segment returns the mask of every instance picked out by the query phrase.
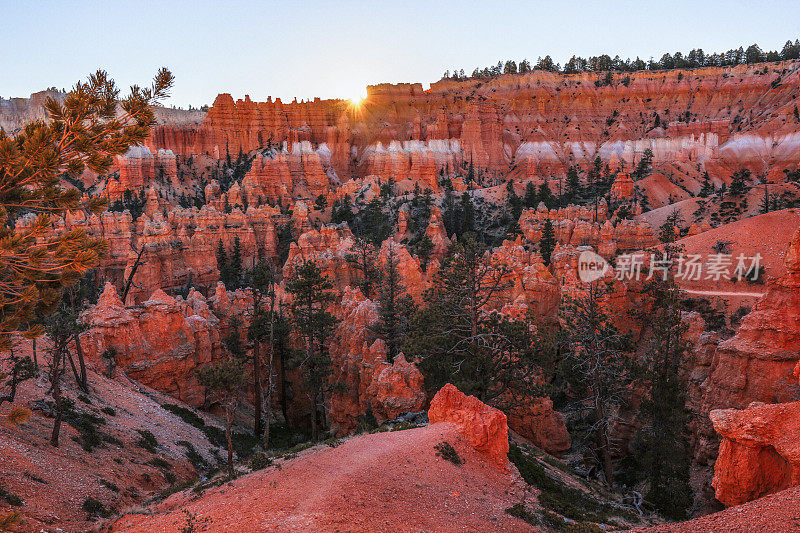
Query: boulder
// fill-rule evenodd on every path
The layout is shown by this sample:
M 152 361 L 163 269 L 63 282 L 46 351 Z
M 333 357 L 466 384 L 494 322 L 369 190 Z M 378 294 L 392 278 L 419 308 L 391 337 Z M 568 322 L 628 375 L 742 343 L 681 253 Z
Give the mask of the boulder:
M 428 413 L 430 423 L 449 422 L 454 423 L 458 428 L 461 435 L 478 451 L 486 455 L 492 462 L 501 467 L 505 468 L 508 462 L 507 455 L 509 451 L 507 416 L 499 410 L 483 403 L 474 396 L 467 396 L 451 384 L 446 384 L 433 398 Z

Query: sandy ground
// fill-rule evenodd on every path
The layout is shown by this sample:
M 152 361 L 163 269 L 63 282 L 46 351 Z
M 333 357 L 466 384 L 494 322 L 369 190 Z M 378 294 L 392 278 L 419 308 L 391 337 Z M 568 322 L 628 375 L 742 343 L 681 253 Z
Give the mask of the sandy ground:
M 533 527 L 505 513 L 505 509 L 525 498 L 525 488 L 518 476 L 491 465 L 462 440 L 452 425 L 442 423 L 415 429 L 354 437 L 333 448 L 323 445 L 307 451 L 295 459 L 243 477 L 207 492 L 194 501 L 186 502 L 186 495 L 176 495 L 162 504 L 152 516 L 132 515 L 122 517 L 112 528 L 112 532 L 176 532 L 187 522 L 184 509 L 211 522 L 197 531 L 395 531 L 410 532 L 433 531 L 533 531 Z M 456 466 L 437 456 L 434 446 L 441 441 L 449 441 L 465 461 L 464 465 Z

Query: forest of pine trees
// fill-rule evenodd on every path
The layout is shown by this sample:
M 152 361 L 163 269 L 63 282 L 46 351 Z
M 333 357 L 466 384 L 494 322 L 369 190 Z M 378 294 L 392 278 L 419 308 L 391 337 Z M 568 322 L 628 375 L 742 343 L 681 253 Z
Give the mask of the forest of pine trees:
M 617 55 L 613 58 L 607 54 L 585 58 L 578 56 L 573 56 L 564 64 L 563 68 L 548 55 L 543 58 L 539 58 L 533 66 L 526 58 L 518 64 L 513 60 L 499 61 L 493 66 L 475 69 L 468 78 L 462 68 L 444 72 L 443 78 L 458 80 L 494 78 L 504 74 L 526 73 L 535 70 L 569 73 L 618 71 L 627 72 L 650 70 L 689 69 L 703 67 L 717 67 L 789 60 L 800 58 L 800 38 L 794 41 L 788 40 L 780 51 L 764 51 L 755 43 L 746 48 L 741 47 L 718 53 L 706 53 L 701 49 L 693 49 L 685 54 L 681 52 L 663 54 L 658 60 L 650 58 L 647 62 L 638 57 L 634 60 L 628 59 L 623 60 Z

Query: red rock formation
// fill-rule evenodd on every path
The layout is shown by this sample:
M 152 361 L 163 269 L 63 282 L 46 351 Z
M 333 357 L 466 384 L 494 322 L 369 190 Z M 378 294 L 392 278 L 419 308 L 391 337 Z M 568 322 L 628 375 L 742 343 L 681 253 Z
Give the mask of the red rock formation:
M 483 403 L 473 396 L 467 396 L 450 384 L 446 384 L 433 398 L 428 413 L 430 423 L 449 422 L 456 424 L 460 432 L 475 449 L 487 455 L 490 460 L 502 467 L 506 467 L 508 462 L 507 455 L 509 451 L 507 418 L 505 414 L 498 410 Z
M 719 449 L 719 455 L 714 466 L 715 472 L 713 482 L 716 498 L 727 505 L 736 505 L 800 484 L 800 402 L 782 404 L 762 405 L 755 404 L 744 410 L 727 409 L 711 411 L 710 415 L 714 428 L 723 439 Z
M 508 411 L 508 426 L 538 447 L 553 455 L 559 456 L 571 448 L 571 440 L 565 424 L 564 416 L 553 409 L 553 402 L 548 398 L 539 398 Z
M 220 356 L 220 338 L 217 318 L 209 312 L 201 295 L 194 293 L 189 300 L 174 299 L 157 289 L 142 306 L 124 307 L 112 284 L 107 283 L 97 305 L 85 312 L 81 319 L 91 328 L 80 335 L 82 346 L 90 363 L 99 370 L 107 368 L 102 356 L 109 349 L 115 349 L 117 368 L 131 378 L 192 405 L 198 406 L 204 403 L 204 389 L 197 381 L 195 370 Z
M 768 280 L 766 293 L 757 302 L 750 313 L 743 318 L 735 336 L 719 344 L 705 386 L 704 404 L 709 411 L 714 408 L 729 407 L 743 408 L 753 401 L 769 403 L 791 400 L 792 373 L 800 358 L 800 229 L 795 234 L 785 256 L 786 276 L 775 280 Z
M 613 198 L 618 200 L 630 198 L 633 193 L 634 185 L 633 181 L 628 173 L 622 172 L 617 175 L 611 190 L 611 195 Z
M 729 181 L 732 172 L 743 165 L 758 173 L 767 171 L 772 182 L 783 180 L 783 170 L 797 167 L 800 138 L 792 113 L 797 74 L 792 62 L 765 72 L 757 65 L 661 72 L 647 71 L 630 73 L 626 84 L 596 85 L 596 73 L 562 74 L 539 71 L 490 79 L 436 82 L 426 91 L 412 84 L 371 86 L 359 112 L 340 99 L 297 102 L 235 100 L 228 94 L 219 95 L 200 125 L 188 114 L 184 126 L 175 121 L 155 128 L 148 145 L 183 155 L 209 153 L 218 158 L 263 147 L 307 141 L 316 146 L 327 144 L 331 164 L 341 181 L 371 173 L 389 179 L 402 178 L 431 182 L 425 155 L 415 158 L 406 143 L 419 143 L 432 152 L 437 170 L 444 165 L 430 141 L 458 142 L 455 162 L 470 162 L 488 176 L 510 173 L 514 177 L 564 176 L 568 162 L 587 170 L 597 157 L 611 168 L 631 172 L 646 148 L 654 153 L 654 165 L 659 175 L 684 174 L 696 183 L 706 169 L 716 181 Z M 391 152 L 378 157 L 373 149 L 379 142 Z M 664 187 L 659 177 L 658 183 L 642 182 L 644 190 Z M 735 118 L 753 115 L 754 119 L 735 122 Z M 681 115 L 690 108 L 691 122 Z M 400 148 L 391 151 L 392 142 Z
M 417 412 L 424 408 L 426 401 L 423 384 L 423 377 L 414 364 L 409 362 L 400 354 L 389 365 L 385 344 L 379 339 L 375 341 L 368 329 L 377 319 L 377 308 L 374 302 L 365 298 L 359 289 L 344 288 L 339 315 L 341 319 L 331 351 L 333 372 L 332 381 L 335 385 L 332 393 L 330 414 L 332 431 L 338 435 L 352 433 L 357 427 L 359 418 L 369 411 L 379 423 L 395 418 L 404 412 Z

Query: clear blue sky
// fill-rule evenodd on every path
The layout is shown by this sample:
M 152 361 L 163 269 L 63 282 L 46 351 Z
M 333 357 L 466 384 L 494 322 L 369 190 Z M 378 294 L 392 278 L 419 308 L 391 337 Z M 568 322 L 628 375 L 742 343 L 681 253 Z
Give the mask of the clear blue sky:
M 533 60 L 548 53 L 561 64 L 573 54 L 585 56 L 603 54 L 647 58 L 698 46 L 711 53 L 756 42 L 765 49 L 781 48 L 786 39 L 800 38 L 800 1 L 693 1 L 675 0 L 538 2 L 373 0 L 369 1 L 214 2 L 201 0 L 153 2 L 0 0 L 0 97 L 23 96 L 50 86 L 67 88 L 99 67 L 107 70 L 123 87 L 148 81 L 161 65 L 169 67 L 177 78 L 172 98 L 164 103 L 179 106 L 210 104 L 219 92 L 228 92 L 238 99 L 247 94 L 259 101 L 270 95 L 284 99 L 356 96 L 366 84 L 403 81 L 427 84 L 438 79 L 445 69 L 482 67 L 506 58 Z

